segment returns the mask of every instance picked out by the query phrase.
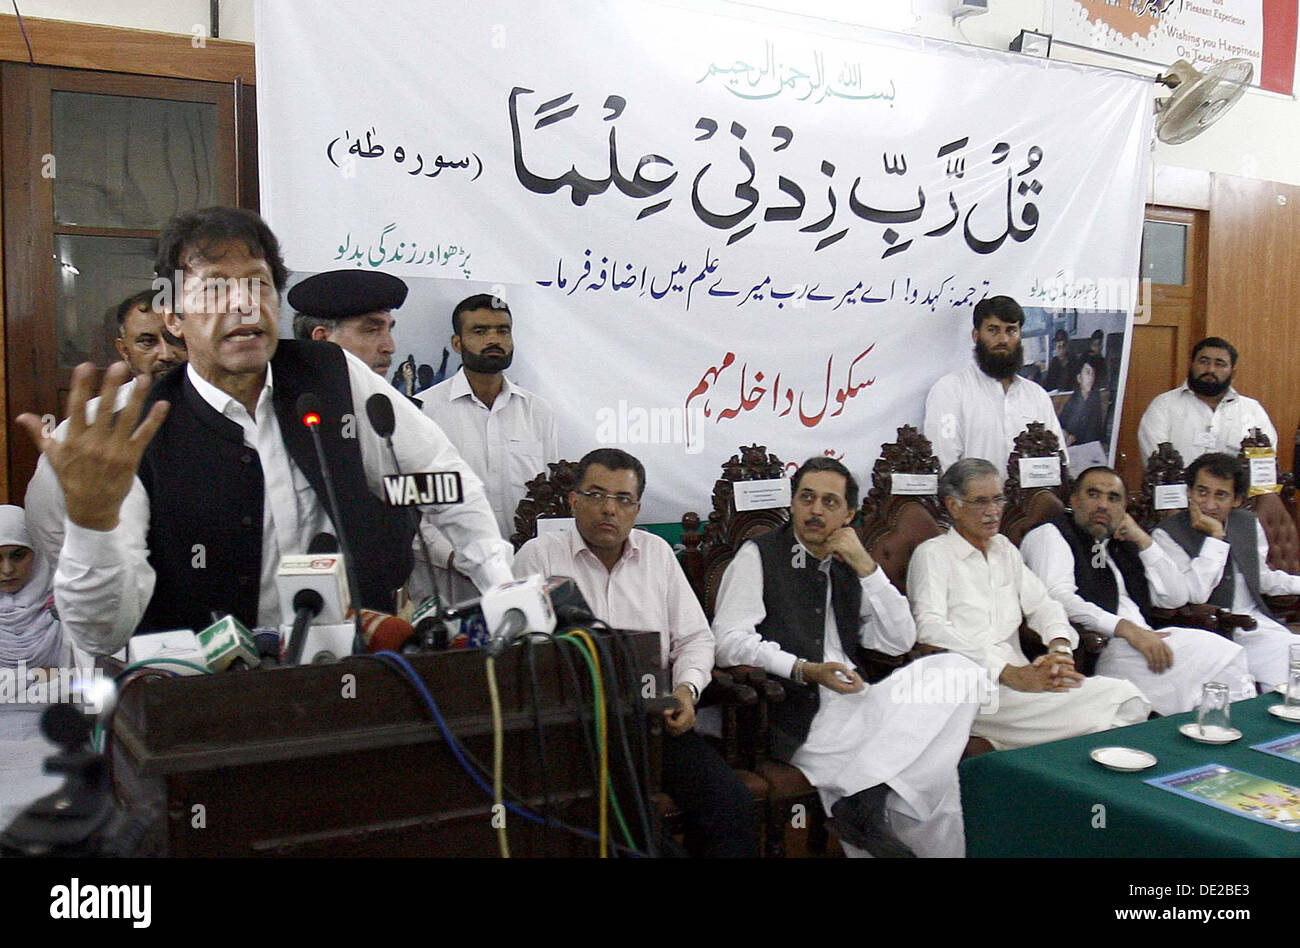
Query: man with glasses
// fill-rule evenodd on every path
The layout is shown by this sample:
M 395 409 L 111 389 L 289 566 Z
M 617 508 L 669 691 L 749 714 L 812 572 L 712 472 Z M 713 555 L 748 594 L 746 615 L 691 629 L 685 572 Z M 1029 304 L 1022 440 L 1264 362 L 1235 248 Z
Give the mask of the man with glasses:
M 703 832 L 707 856 L 742 857 L 758 855 L 752 796 L 718 754 L 694 731 L 695 705 L 711 677 L 714 660 L 714 638 L 704 614 L 667 542 L 653 534 L 633 529 L 645 485 L 645 472 L 640 460 L 619 449 L 605 448 L 591 451 L 579 461 L 578 486 L 568 495 L 576 529 L 539 536 L 522 546 L 513 563 L 518 578 L 534 574 L 573 577 L 595 616 L 614 629 L 659 631 L 661 665 L 669 670 L 677 709 L 663 713 L 669 737 L 663 742 L 662 788 Z
M 1186 465 L 1205 453 L 1226 453 L 1235 455 L 1252 428 L 1259 427 L 1276 450 L 1278 446 L 1276 431 L 1265 409 L 1258 401 L 1241 395 L 1232 387 L 1238 352 L 1226 339 L 1210 336 L 1194 345 L 1186 381 L 1176 388 L 1155 397 L 1143 415 L 1139 425 L 1138 438 L 1143 464 L 1163 442 L 1171 443 Z
M 1043 584 L 1025 565 L 1017 548 L 998 532 L 1005 500 L 998 471 L 986 459 L 966 458 L 951 466 L 939 480 L 939 495 L 953 521 L 953 529 L 918 546 L 911 559 L 908 574 L 908 591 L 920 641 L 962 653 L 982 666 L 999 687 L 996 710 L 977 715 L 971 733 L 989 741 L 996 750 L 1032 745 L 1146 720 L 1151 704 L 1131 681 L 1101 677 L 1086 678 L 1075 670 L 1072 654 L 1079 641 L 1061 605 L 1050 596 Z M 1048 652 L 1030 663 L 1021 648 L 1019 630 L 1023 619 L 1047 646 Z
M 1241 508 L 1248 492 L 1247 468 L 1236 456 L 1222 452 L 1202 455 L 1187 466 L 1188 508 L 1163 520 L 1151 534 L 1185 578 L 1190 603 L 1208 603 L 1255 619 L 1254 629 L 1236 628 L 1232 638 L 1245 649 L 1251 673 L 1266 691 L 1288 680 L 1289 647 L 1300 642 L 1300 637 L 1276 621 L 1263 599 L 1267 595 L 1300 595 L 1300 577 L 1267 566 L 1268 540 L 1254 513 Z
M 899 656 L 915 645 L 916 633 L 906 600 L 876 564 L 849 523 L 857 512 L 858 486 L 845 465 L 827 457 L 813 457 L 794 474 L 790 524 L 742 545 L 723 576 L 714 623 L 718 665 L 752 664 L 791 682 L 785 700 L 769 708 L 774 755 L 797 766 L 817 789 L 848 854 L 887 857 L 964 855 L 964 840 L 956 766 L 965 747 L 979 697 L 979 668 L 962 656 L 941 654 L 921 659 L 868 687 L 856 669 L 864 647 Z

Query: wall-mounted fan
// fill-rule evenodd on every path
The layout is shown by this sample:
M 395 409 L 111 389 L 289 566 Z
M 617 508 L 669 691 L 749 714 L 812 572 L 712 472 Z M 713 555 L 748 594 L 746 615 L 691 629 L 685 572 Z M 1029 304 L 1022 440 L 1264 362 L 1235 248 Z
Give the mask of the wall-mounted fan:
M 1156 100 L 1157 137 L 1167 144 L 1183 143 L 1197 136 L 1224 115 L 1249 87 L 1253 74 L 1253 64 L 1245 58 L 1235 58 L 1219 63 L 1203 73 L 1183 59 L 1169 66 L 1169 73 L 1157 77 L 1156 81 L 1175 90 L 1171 95 Z

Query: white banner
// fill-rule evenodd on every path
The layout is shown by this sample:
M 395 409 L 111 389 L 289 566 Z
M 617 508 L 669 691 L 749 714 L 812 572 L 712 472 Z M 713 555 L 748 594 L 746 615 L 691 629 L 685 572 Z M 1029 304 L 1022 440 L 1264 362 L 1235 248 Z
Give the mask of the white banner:
M 257 55 L 262 207 L 298 274 L 349 267 L 393 272 L 413 287 L 397 318 L 398 358 L 438 367 L 450 334 L 450 308 L 470 293 L 491 292 L 507 300 L 515 315 L 516 354 L 510 377 L 548 399 L 558 412 L 561 455 L 574 460 L 596 445 L 617 445 L 641 457 L 649 472 L 643 521 L 676 521 L 687 508 L 705 512 L 720 465 L 743 444 L 759 442 L 791 465 L 823 452 L 842 458 L 864 483 L 881 445 L 903 424 L 921 424 L 925 393 L 939 376 L 969 363 L 972 306 L 986 295 L 1012 294 L 1031 312 L 1024 345 L 1034 372 L 1047 372 L 1054 330 L 1065 328 L 1078 348 L 1094 334 L 1114 369 L 1101 382 L 1115 424 L 1132 310 L 1150 142 L 1151 85 L 1123 74 L 739 8 L 642 2 L 478 3 L 259 1 Z

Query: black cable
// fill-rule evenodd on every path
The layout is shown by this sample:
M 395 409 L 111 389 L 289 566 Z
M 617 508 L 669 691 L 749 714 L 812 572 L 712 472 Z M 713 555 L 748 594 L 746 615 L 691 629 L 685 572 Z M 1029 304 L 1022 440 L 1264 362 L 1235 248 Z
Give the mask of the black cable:
M 13 6 L 22 35 L 24 39 L 29 56 L 29 64 L 36 65 L 30 41 L 25 26 L 24 20 L 22 15 L 18 8 L 16 0 L 13 0 Z
M 631 681 L 633 698 L 641 726 L 636 729 L 639 739 L 643 786 L 651 787 L 650 776 L 650 756 L 646 722 L 648 718 L 648 714 L 641 691 L 635 678 L 636 660 L 624 636 L 605 627 L 611 632 L 624 660 L 624 665 Z
M 506 796 L 511 797 L 517 806 L 531 814 L 534 822 L 571 833 L 588 842 L 594 842 L 597 838 L 595 832 L 578 828 L 553 817 L 544 817 L 532 813 L 531 807 L 524 797 L 503 782 L 503 792 Z M 418 694 L 423 704 L 423 698 L 400 664 L 391 657 L 380 653 L 361 653 L 351 657 L 374 660 L 394 673 Z M 454 742 L 460 753 L 480 771 L 480 777 L 491 782 L 491 770 L 475 757 L 456 736 L 449 731 L 444 736 L 450 743 Z M 645 854 L 618 843 L 611 839 L 608 844 L 611 848 L 636 857 L 641 857 Z
M 551 816 L 551 808 L 549 784 L 549 768 L 546 750 L 545 731 L 541 716 L 539 686 L 536 669 L 535 634 L 530 634 L 523 637 L 525 641 L 525 656 L 530 680 L 534 725 L 534 735 L 536 740 L 543 800 L 543 814 Z
M 558 653 L 561 657 L 571 683 L 575 689 L 579 727 L 588 756 L 593 788 L 599 794 L 600 778 L 599 762 L 594 739 L 595 718 L 593 713 L 591 717 L 591 733 L 588 732 L 585 710 L 586 703 L 580 677 L 565 647 L 580 648 L 576 643 L 563 639 L 555 639 Z
M 619 681 L 619 663 L 615 662 L 609 640 L 611 632 L 600 633 L 593 629 L 593 638 L 601 654 L 603 669 L 608 668 L 611 687 L 606 690 L 607 708 L 610 704 L 609 697 L 612 692 L 614 714 L 618 729 L 623 759 L 631 784 L 638 818 L 642 825 L 643 839 L 653 855 L 653 846 L 650 820 L 645 798 L 642 792 L 630 746 L 624 721 L 623 688 Z M 628 670 L 624 663 L 624 673 Z

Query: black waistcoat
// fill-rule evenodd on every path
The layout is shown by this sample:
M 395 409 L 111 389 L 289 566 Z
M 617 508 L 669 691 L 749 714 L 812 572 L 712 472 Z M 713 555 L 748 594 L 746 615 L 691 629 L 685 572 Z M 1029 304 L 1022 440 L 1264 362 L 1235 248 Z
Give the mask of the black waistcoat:
M 213 610 L 234 615 L 250 629 L 257 623 L 261 570 L 264 481 L 258 453 L 245 445 L 242 427 L 215 411 L 189 382 L 183 365 L 154 384 L 145 406 L 162 399 L 171 402 L 170 413 L 145 452 L 138 472 L 150 502 L 149 561 L 158 576 L 153 596 L 137 631 L 207 627 Z M 281 340 L 272 362 L 273 404 L 287 453 L 328 511 L 325 488 L 311 435 L 297 416 L 296 402 L 301 393 L 314 392 L 323 404 L 320 432 L 330 462 L 342 517 L 357 567 L 362 605 L 383 611 L 393 610 L 393 591 L 405 582 L 412 568 L 413 520 L 406 509 L 390 508 L 370 493 L 366 483 L 355 426 L 368 422 L 355 418 L 343 351 L 333 344 Z M 282 550 L 283 556 L 306 550 Z
M 1119 588 L 1104 556 L 1099 565 L 1093 565 L 1098 542 L 1078 526 L 1069 512 L 1064 512 L 1049 520 L 1070 546 L 1073 554 L 1075 582 L 1080 596 L 1111 614 L 1116 614 L 1119 602 Z M 1151 605 L 1149 588 L 1136 544 L 1130 541 L 1118 541 L 1111 538 L 1106 546 L 1106 551 L 1117 567 L 1124 581 L 1128 596 L 1134 601 L 1148 625 L 1152 627 Z
M 818 561 L 804 551 L 794 536 L 793 527 L 789 524 L 754 540 L 762 561 L 764 618 L 756 629 L 764 638 L 778 643 L 784 650 L 811 662 L 823 662 L 823 648 L 827 578 Z M 784 701 L 770 706 L 771 753 L 780 760 L 788 760 L 805 741 L 819 706 L 819 685 L 811 684 L 802 686 L 791 684 Z M 860 662 L 858 631 L 862 592 L 859 578 L 849 565 L 834 560 L 830 570 L 831 602 L 842 648 L 852 664 Z
M 1264 602 L 1260 586 L 1260 566 L 1257 547 L 1256 519 L 1253 513 L 1237 507 L 1230 512 L 1225 529 L 1225 536 L 1230 548 L 1219 583 L 1211 593 L 1208 602 L 1222 609 L 1232 610 L 1235 596 L 1233 569 L 1234 562 L 1241 572 L 1256 607 L 1266 616 L 1273 615 Z M 1157 529 L 1163 530 L 1192 558 L 1198 557 L 1207 535 L 1192 527 L 1189 512 L 1183 510 L 1163 520 Z

